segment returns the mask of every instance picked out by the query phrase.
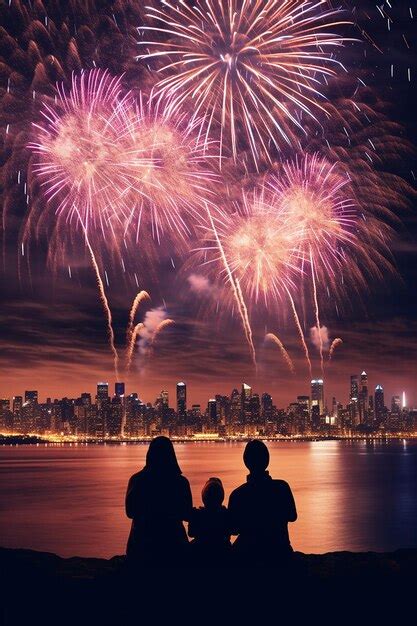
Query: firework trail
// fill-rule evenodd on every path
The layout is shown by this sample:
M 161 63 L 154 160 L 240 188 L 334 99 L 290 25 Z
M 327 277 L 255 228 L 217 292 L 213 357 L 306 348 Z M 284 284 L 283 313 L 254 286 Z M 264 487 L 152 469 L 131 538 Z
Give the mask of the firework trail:
M 252 355 L 252 359 L 257 372 L 257 366 L 256 355 L 253 340 L 253 335 L 247 308 L 246 303 L 241 290 L 240 283 L 238 278 L 235 279 L 236 288 L 241 305 L 244 321 L 245 319 L 246 326 L 248 330 L 248 341 L 251 348 Z
M 144 323 L 138 323 L 133 327 L 131 332 L 128 337 L 128 343 L 126 351 L 126 371 L 129 375 L 134 350 L 136 343 L 138 335 L 139 337 L 140 332 L 144 327 Z
M 112 322 L 112 314 L 105 291 L 98 264 L 88 236 L 87 230 L 83 224 L 81 224 L 85 235 L 85 242 L 89 251 L 92 264 L 95 273 L 100 296 L 105 314 L 106 315 L 107 325 L 110 347 L 113 354 L 114 364 L 114 368 L 116 380 L 119 380 L 119 373 L 118 368 L 119 360 L 118 353 L 115 346 L 115 337 Z
M 140 290 L 137 294 L 134 299 L 129 313 L 129 319 L 126 336 L 127 338 L 127 343 L 130 344 L 131 338 L 134 331 L 134 322 L 137 311 L 142 301 L 151 299 L 149 294 L 144 290 Z
M 316 325 L 319 338 L 319 344 L 320 360 L 322 376 L 324 377 L 324 367 L 323 344 L 323 340 L 321 331 L 321 327 L 319 307 L 317 292 L 317 288 L 315 276 L 315 270 L 313 260 L 312 252 L 310 249 L 310 263 L 312 283 Z
M 343 340 L 341 338 L 338 338 L 334 339 L 330 347 L 328 360 L 331 361 L 335 350 L 337 347 L 343 344 Z
M 155 39 L 138 41 L 147 50 L 138 58 L 160 62 L 157 70 L 166 75 L 156 86 L 157 91 L 171 96 L 173 109 L 190 100 L 195 116 L 202 116 L 205 121 L 207 136 L 213 127 L 220 125 L 220 160 L 226 144 L 231 144 L 233 158 L 237 159 L 240 143 L 239 134 L 243 134 L 256 164 L 261 150 L 268 156 L 270 140 L 279 149 L 282 143 L 294 145 L 296 141 L 295 131 L 305 133 L 299 116 L 304 113 L 312 118 L 324 111 L 321 102 L 323 98 L 322 87 L 330 77 L 337 75 L 342 66 L 333 54 L 347 40 L 332 30 L 348 23 L 341 21 L 342 12 L 329 8 L 327 0 L 306 1 L 290 0 L 197 0 L 191 7 L 182 1 L 178 6 L 165 1 L 162 8 L 148 7 L 147 15 L 156 26 L 141 26 L 138 31 L 154 33 Z
M 290 301 L 293 314 L 296 325 L 305 354 L 306 360 L 309 368 L 310 378 L 312 378 L 312 365 L 307 344 L 305 338 L 304 333 L 300 321 L 296 308 L 294 300 L 290 292 L 287 290 L 288 297 Z
M 152 348 L 158 336 L 163 329 L 175 323 L 176 322 L 172 319 L 168 318 L 161 321 L 155 330 L 155 331 L 151 340 L 151 348 Z
M 250 351 L 255 368 L 257 369 L 256 353 L 252 337 L 252 332 L 247 313 L 247 310 L 243 300 L 243 296 L 241 296 L 241 292 L 231 270 L 221 241 L 208 205 L 207 206 L 207 212 L 211 226 L 211 230 L 215 238 L 217 248 L 220 253 L 221 259 L 228 277 L 229 283 L 231 284 L 233 293 L 236 301 L 238 310 L 241 317 L 245 335 L 250 349 Z
M 295 368 L 293 362 L 283 344 L 279 338 L 273 333 L 268 333 L 264 339 L 274 342 L 279 348 L 281 352 L 283 358 L 292 374 L 295 374 Z

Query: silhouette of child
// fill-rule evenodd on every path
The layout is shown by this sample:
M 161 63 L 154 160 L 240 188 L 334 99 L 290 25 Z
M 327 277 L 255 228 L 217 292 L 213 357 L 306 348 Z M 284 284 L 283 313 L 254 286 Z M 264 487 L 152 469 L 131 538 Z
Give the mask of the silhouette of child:
M 223 566 L 228 558 L 231 547 L 230 537 L 231 533 L 231 528 L 228 509 L 223 505 L 224 491 L 220 478 L 212 477 L 206 483 L 202 491 L 203 507 L 193 508 L 190 518 L 188 529 L 188 536 L 194 539 L 191 544 L 195 564 L 203 566 Z

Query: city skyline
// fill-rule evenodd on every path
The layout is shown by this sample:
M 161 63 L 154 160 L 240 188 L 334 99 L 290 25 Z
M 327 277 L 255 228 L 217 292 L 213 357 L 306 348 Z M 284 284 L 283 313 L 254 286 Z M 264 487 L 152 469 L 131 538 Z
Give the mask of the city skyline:
M 152 403 L 161 392 L 165 392 L 170 400 L 176 405 L 178 404 L 178 385 L 186 385 L 186 404 L 198 404 L 202 405 L 214 395 L 214 391 L 225 393 L 230 390 L 226 383 L 213 385 L 213 394 L 202 390 L 197 394 L 193 385 L 181 380 L 176 383 L 171 380 L 153 395 L 149 392 L 140 393 L 133 380 L 128 386 L 124 380 L 117 381 L 110 378 L 82 387 L 77 386 L 75 392 L 59 394 L 48 391 L 47 385 L 41 387 L 41 393 L 37 385 L 21 385 L 20 393 L 13 393 L 9 396 L 0 385 L 0 399 L 11 399 L 17 396 L 22 396 L 26 393 L 30 392 L 29 387 L 36 387 L 37 398 L 39 402 L 48 398 L 73 398 L 78 397 L 84 393 L 89 393 L 88 389 L 95 388 L 100 385 L 105 385 L 109 391 L 114 385 L 114 395 L 122 395 L 127 396 L 131 393 L 136 393 L 144 403 Z M 386 392 L 387 397 L 395 397 L 406 398 L 408 408 L 417 405 L 413 399 L 416 393 L 415 389 L 408 390 L 399 384 L 391 394 L 391 389 L 382 382 L 369 383 L 370 390 L 374 391 L 381 386 Z M 324 382 L 323 406 L 328 406 L 330 399 L 336 396 L 329 389 L 325 379 L 317 377 L 306 383 L 304 389 L 299 383 L 299 395 L 310 393 L 312 383 Z M 232 389 L 241 384 L 246 384 L 252 389 L 262 390 L 265 385 L 256 379 L 254 381 L 232 384 Z M 347 402 L 352 398 L 352 389 L 347 383 L 345 392 L 337 397 L 338 401 Z M 361 374 L 350 374 L 350 385 L 352 385 L 352 378 L 359 378 L 364 374 L 369 375 L 363 369 Z M 278 401 L 282 407 L 290 405 L 292 396 L 288 395 L 288 401 Z M 118 387 L 127 391 L 121 393 L 117 391 Z M 341 382 L 339 388 L 343 387 Z M 375 378 L 371 376 L 371 381 Z

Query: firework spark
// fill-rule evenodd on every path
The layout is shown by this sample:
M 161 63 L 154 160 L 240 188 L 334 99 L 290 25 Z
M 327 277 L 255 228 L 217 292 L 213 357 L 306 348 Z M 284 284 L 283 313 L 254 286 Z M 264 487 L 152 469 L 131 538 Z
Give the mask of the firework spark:
M 57 221 L 61 218 L 69 225 L 79 214 L 82 225 L 89 231 L 99 226 L 104 235 L 111 227 L 111 219 L 121 220 L 126 211 L 126 194 L 129 187 L 128 179 L 130 175 L 132 143 L 123 108 L 133 106 L 129 94 L 122 96 L 121 77 L 111 77 L 107 71 L 93 70 L 72 76 L 71 87 L 68 94 L 63 85 L 57 85 L 57 96 L 55 105 L 44 103 L 41 111 L 44 122 L 34 125 L 36 139 L 30 145 L 35 157 L 32 171 L 40 180 L 46 199 L 53 205 Z
M 269 340 L 276 344 L 279 348 L 283 358 L 289 369 L 292 374 L 295 374 L 295 368 L 292 360 L 288 352 L 282 342 L 277 335 L 272 333 L 268 333 L 264 339 Z
M 152 348 L 159 334 L 167 327 L 175 323 L 174 319 L 167 318 L 163 320 L 162 320 L 157 327 L 152 337 L 151 344 Z
M 230 267 L 228 259 L 224 249 L 222 241 L 220 237 L 209 208 L 207 206 L 207 211 L 210 223 L 211 231 L 210 231 L 215 240 L 215 248 L 220 256 L 216 257 L 216 261 L 221 263 L 223 270 L 226 274 L 226 279 L 232 288 L 232 290 L 239 313 L 241 317 L 246 339 L 248 343 L 255 369 L 257 368 L 256 353 L 253 341 L 252 331 L 247 311 L 247 308 L 240 288 L 239 279 L 236 279 Z
M 34 125 L 35 140 L 29 145 L 34 154 L 33 175 L 39 180 L 48 204 L 54 212 L 54 220 L 68 229 L 77 213 L 90 235 L 97 232 L 101 238 L 100 247 L 106 246 L 117 251 L 121 243 L 131 238 L 138 245 L 141 228 L 146 230 L 140 242 L 143 259 L 153 246 L 153 239 L 160 240 L 161 232 L 183 237 L 190 234 L 189 215 L 196 219 L 203 211 L 203 202 L 210 194 L 208 186 L 215 176 L 207 167 L 208 156 L 195 127 L 186 120 L 184 114 L 171 112 L 166 101 L 141 96 L 136 103 L 129 92 L 123 95 L 120 77 L 111 77 L 107 71 L 93 70 L 73 76 L 71 87 L 68 93 L 62 85 L 57 85 L 57 96 L 55 105 L 45 103 L 42 111 L 43 123 Z M 39 214 L 35 211 L 29 222 L 48 223 L 49 213 L 42 207 Z M 152 231 L 152 238 L 146 237 Z
M 183 1 L 176 5 L 164 0 L 162 7 L 148 7 L 147 15 L 155 25 L 139 27 L 139 32 L 152 32 L 155 38 L 138 41 L 147 50 L 138 58 L 163 60 L 159 72 L 167 74 L 157 85 L 157 91 L 171 95 L 174 108 L 189 100 L 193 103 L 194 117 L 202 116 L 206 121 L 206 131 L 209 135 L 213 125 L 220 124 L 220 156 L 225 145 L 230 143 L 235 161 L 244 136 L 256 163 L 261 149 L 268 155 L 267 144 L 271 141 L 279 148 L 282 142 L 293 145 L 295 141 L 294 131 L 304 132 L 299 114 L 305 113 L 311 117 L 322 111 L 322 86 L 328 78 L 337 74 L 342 66 L 333 54 L 346 40 L 336 32 L 346 23 L 341 20 L 342 12 L 329 8 L 327 0 L 302 1 L 294 0 L 197 0 L 191 7 Z
M 187 115 L 178 109 L 174 113 L 168 99 L 157 98 L 152 94 L 147 98 L 140 96 L 132 120 L 132 111 L 125 111 L 127 125 L 130 129 L 130 137 L 132 142 L 131 159 L 132 170 L 129 180 L 131 188 L 128 194 L 132 207 L 127 217 L 126 231 L 133 227 L 138 241 L 141 225 L 146 226 L 153 238 L 159 241 L 161 233 L 174 235 L 182 238 L 189 237 L 195 221 L 201 221 L 201 215 L 205 212 L 204 207 L 212 193 L 209 186 L 218 178 L 209 166 L 211 143 L 204 141 L 198 131 L 198 120 L 190 121 Z
M 118 353 L 115 344 L 115 337 L 112 320 L 112 315 L 101 276 L 98 264 L 92 247 L 90 243 L 86 228 L 83 226 L 85 238 L 85 242 L 89 252 L 93 268 L 96 275 L 97 284 L 99 291 L 106 318 L 110 347 L 113 354 L 114 364 L 114 369 L 116 380 L 119 380 L 119 373 L 118 369 L 119 359 Z
M 328 360 L 331 361 L 334 353 L 337 347 L 343 344 L 343 340 L 341 338 L 337 338 L 335 339 L 334 339 L 330 347 L 329 353 Z
M 137 293 L 134 299 L 129 313 L 129 319 L 126 336 L 127 338 L 127 343 L 130 344 L 131 337 L 134 330 L 134 323 L 136 314 L 138 309 L 140 305 L 143 301 L 151 299 L 147 291 L 142 290 Z
M 132 329 L 128 337 L 128 343 L 126 351 L 126 370 L 127 374 L 129 374 L 131 366 L 134 351 L 136 344 L 137 339 L 141 331 L 144 327 L 144 323 L 137 323 Z
M 263 302 L 265 306 L 285 299 L 287 292 L 296 289 L 296 277 L 299 272 L 295 255 L 298 229 L 295 221 L 286 219 L 285 214 L 278 211 L 266 188 L 262 187 L 249 193 L 243 193 L 239 210 L 233 213 L 222 212 L 216 220 L 215 232 L 213 219 L 206 236 L 206 245 L 201 249 L 208 257 L 207 263 L 217 264 L 222 261 L 221 254 L 222 249 L 232 276 L 237 280 L 248 301 L 256 304 Z M 221 274 L 225 274 L 224 269 Z

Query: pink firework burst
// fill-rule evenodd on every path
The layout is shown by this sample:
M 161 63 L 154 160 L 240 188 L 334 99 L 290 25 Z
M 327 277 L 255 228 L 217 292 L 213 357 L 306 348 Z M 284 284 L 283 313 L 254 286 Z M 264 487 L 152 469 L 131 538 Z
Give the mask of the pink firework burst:
M 126 124 L 126 109 L 133 105 L 130 94 L 122 95 L 121 77 L 112 77 L 107 71 L 93 70 L 73 75 L 69 91 L 62 85 L 58 85 L 54 103 L 45 103 L 41 111 L 43 122 L 34 124 L 35 140 L 29 145 L 35 155 L 32 171 L 40 181 L 46 199 L 54 209 L 57 220 L 63 220 L 68 224 L 79 221 L 88 231 L 98 226 L 105 231 L 114 217 L 121 222 L 126 211 L 126 193 L 129 188 L 129 174 L 131 166 L 131 152 L 132 146 L 130 129 Z
M 143 39 L 138 43 L 147 50 L 138 56 L 143 59 L 161 61 L 158 70 L 162 76 L 156 87 L 159 92 L 171 96 L 173 108 L 187 102 L 193 109 L 193 115 L 205 119 L 208 134 L 214 126 L 220 128 L 220 154 L 229 143 L 235 160 L 243 140 L 249 146 L 256 164 L 262 151 L 268 156 L 270 152 L 268 144 L 272 142 L 278 149 L 283 143 L 295 145 L 298 134 L 305 131 L 299 116 L 305 113 L 312 118 L 323 111 L 323 85 L 328 78 L 337 74 L 342 66 L 333 54 L 347 40 L 338 32 L 343 24 L 341 11 L 330 7 L 327 0 L 196 0 L 191 6 L 183 1 L 176 4 L 166 1 L 155 7 L 148 7 L 147 15 L 153 25 L 140 27 L 138 31 L 152 33 L 152 38 Z

